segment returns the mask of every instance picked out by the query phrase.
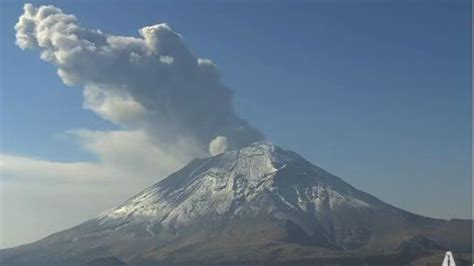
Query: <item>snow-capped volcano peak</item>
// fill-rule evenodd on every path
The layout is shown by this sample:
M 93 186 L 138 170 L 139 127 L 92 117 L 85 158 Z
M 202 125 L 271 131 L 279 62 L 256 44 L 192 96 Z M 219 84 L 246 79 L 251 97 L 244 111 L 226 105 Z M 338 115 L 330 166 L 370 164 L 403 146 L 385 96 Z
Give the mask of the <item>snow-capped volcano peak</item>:
M 120 206 L 104 213 L 97 218 L 102 225 L 146 224 L 149 228 L 159 223 L 160 227 L 175 230 L 186 227 L 199 222 L 211 220 L 215 222 L 229 223 L 230 219 L 244 215 L 255 215 L 267 212 L 277 219 L 285 219 L 290 216 L 295 217 L 295 213 L 301 216 L 302 220 L 313 218 L 327 220 L 327 212 L 340 207 L 371 208 L 378 204 L 374 199 L 359 191 L 323 170 L 311 164 L 292 151 L 286 150 L 267 142 L 258 142 L 244 148 L 223 153 L 213 157 L 194 160 L 184 168 L 132 198 Z M 294 218 L 298 224 L 303 222 Z
M 343 262 L 334 264 L 347 264 L 346 257 L 355 255 L 354 250 L 363 251 L 356 254 L 374 254 L 378 256 L 389 256 L 387 261 L 392 262 L 394 254 L 435 250 L 445 246 L 467 252 L 471 246 L 469 234 L 457 234 L 454 242 L 451 234 L 471 230 L 472 221 L 443 221 L 419 216 L 393 207 L 364 192 L 356 189 L 335 176 L 307 161 L 297 154 L 266 142 L 259 142 L 238 150 L 228 151 L 209 158 L 194 159 L 185 167 L 136 195 L 121 205 L 75 227 L 58 233 L 32 244 L 1 253 L 2 264 L 11 265 L 84 265 L 87 261 L 111 256 L 122 259 L 131 265 L 195 265 L 196 261 L 213 263 L 217 261 L 232 262 L 237 258 L 260 261 L 287 260 L 296 260 L 306 256 L 320 262 L 321 256 L 341 255 Z M 405 260 L 400 258 L 394 265 L 406 265 Z M 358 264 L 361 260 L 356 256 L 351 262 Z M 375 265 L 384 264 L 377 260 Z
M 107 212 L 98 217 L 102 220 L 109 218 L 118 219 L 126 217 L 136 221 L 152 219 L 161 219 L 165 223 L 174 220 L 178 222 L 188 220 L 194 215 L 203 214 L 209 210 L 222 213 L 228 210 L 234 201 L 241 200 L 246 196 L 251 196 L 267 185 L 273 175 L 277 172 L 279 167 L 278 162 L 283 161 L 278 157 L 276 152 L 279 148 L 267 142 L 258 142 L 240 150 L 229 151 L 212 157 L 201 159 L 195 159 L 184 168 L 129 200 L 123 205 Z

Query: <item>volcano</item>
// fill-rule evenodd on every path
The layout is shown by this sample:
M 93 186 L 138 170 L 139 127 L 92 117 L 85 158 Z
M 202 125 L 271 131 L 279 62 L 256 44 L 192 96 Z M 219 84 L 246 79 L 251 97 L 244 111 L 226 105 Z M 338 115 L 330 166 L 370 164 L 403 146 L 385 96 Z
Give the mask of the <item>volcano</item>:
M 433 219 L 408 212 L 383 202 L 377 198 L 355 188 L 337 177 L 307 161 L 296 153 L 265 142 L 259 142 L 238 150 L 229 151 L 212 157 L 195 159 L 183 168 L 134 196 L 121 205 L 106 211 L 94 218 L 70 229 L 49 236 L 34 243 L 0 251 L 0 265 L 210 265 L 398 265 L 435 260 L 447 250 L 452 251 L 457 262 L 467 261 L 465 253 L 471 253 L 471 231 L 472 221 L 456 219 L 449 220 Z

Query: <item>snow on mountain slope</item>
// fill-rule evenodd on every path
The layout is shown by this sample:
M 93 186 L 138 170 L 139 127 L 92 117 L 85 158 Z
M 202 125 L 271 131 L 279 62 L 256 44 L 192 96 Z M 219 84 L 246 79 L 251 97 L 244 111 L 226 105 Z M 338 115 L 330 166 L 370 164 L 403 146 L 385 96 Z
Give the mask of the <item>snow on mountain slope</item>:
M 237 151 L 230 151 L 215 157 L 194 160 L 187 167 L 164 180 L 140 193 L 119 207 L 107 211 L 96 217 L 101 225 L 114 224 L 145 223 L 150 224 L 159 223 L 163 226 L 177 228 L 188 226 L 196 219 L 213 216 L 218 217 L 225 215 L 238 216 L 243 207 L 262 193 L 270 193 L 290 211 L 298 213 L 312 213 L 316 216 L 325 210 L 329 210 L 344 206 L 348 206 L 356 208 L 375 208 L 381 204 L 375 198 L 371 198 L 323 170 L 312 165 L 295 153 L 288 151 L 267 143 L 261 142 Z
M 419 216 L 391 206 L 368 194 L 353 187 L 339 178 L 312 164 L 293 152 L 265 142 L 259 142 L 243 149 L 230 151 L 208 158 L 195 159 L 182 169 L 136 195 L 119 206 L 106 211 L 94 218 L 70 229 L 52 235 L 34 243 L 0 252 L 0 261 L 5 265 L 82 265 L 89 261 L 104 258 L 117 258 L 132 265 L 145 265 L 201 262 L 232 261 L 236 258 L 261 261 L 272 260 L 286 261 L 304 258 L 314 259 L 329 256 L 336 261 L 347 256 L 385 256 L 389 252 L 401 257 L 388 256 L 387 260 L 406 260 L 406 251 L 411 255 L 437 248 L 468 252 L 471 247 L 470 234 L 458 233 L 471 230 L 472 221 L 446 221 Z

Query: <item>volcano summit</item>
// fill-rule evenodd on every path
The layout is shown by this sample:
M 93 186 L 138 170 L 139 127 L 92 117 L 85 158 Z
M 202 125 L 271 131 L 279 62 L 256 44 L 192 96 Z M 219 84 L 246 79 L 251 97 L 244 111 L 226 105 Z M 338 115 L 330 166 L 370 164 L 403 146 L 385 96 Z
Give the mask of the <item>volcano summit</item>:
M 471 252 L 471 220 L 445 220 L 428 218 L 399 209 L 353 187 L 339 178 L 312 164 L 294 152 L 261 141 L 239 150 L 230 151 L 208 158 L 195 159 L 180 170 L 134 196 L 121 205 L 75 227 L 52 235 L 31 244 L 0 251 L 1 265 L 147 265 L 220 264 L 224 265 L 287 264 L 303 263 L 311 265 L 400 265 L 423 260 L 449 249 L 457 254 Z

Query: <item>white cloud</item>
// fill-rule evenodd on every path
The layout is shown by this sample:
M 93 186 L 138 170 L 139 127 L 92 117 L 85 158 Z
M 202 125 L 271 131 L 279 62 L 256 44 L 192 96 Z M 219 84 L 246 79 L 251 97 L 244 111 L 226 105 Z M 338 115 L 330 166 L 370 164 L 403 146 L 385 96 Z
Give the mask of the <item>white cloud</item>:
M 156 181 L 158 177 L 167 175 L 175 171 L 190 161 L 193 157 L 185 157 L 188 153 L 180 155 L 179 151 L 192 149 L 192 145 L 187 143 L 181 143 L 187 147 L 179 148 L 175 152 L 171 152 L 161 147 L 150 138 L 148 134 L 140 130 L 130 131 L 121 130 L 115 131 L 94 131 L 81 129 L 70 131 L 71 134 L 77 137 L 83 148 L 92 153 L 97 155 L 101 164 L 110 168 L 117 169 L 130 178 L 138 174 L 145 177 L 147 179 Z M 197 152 L 188 152 L 192 154 L 197 154 Z
M 0 226 L 0 247 L 12 246 L 36 240 L 56 231 L 78 224 L 123 201 L 139 191 L 152 184 L 157 182 L 179 168 L 187 162 L 181 160 L 182 155 L 166 153 L 154 144 L 144 131 L 92 131 L 81 129 L 67 133 L 78 141 L 83 149 L 95 155 L 98 159 L 94 162 L 59 162 L 30 157 L 7 154 L 0 154 L 0 205 L 1 209 Z
M 66 183 L 80 183 L 89 182 L 94 183 L 103 181 L 112 178 L 115 174 L 95 163 L 81 162 L 75 162 L 67 163 L 50 161 L 27 157 L 4 154 L 0 154 L 0 170 L 2 181 L 7 183 L 10 179 L 16 182 L 25 182 L 23 181 L 43 183 L 45 182 Z
M 0 154 L 0 176 L 5 183 L 13 180 L 17 182 L 23 181 L 36 182 L 53 182 L 57 184 L 78 183 L 89 184 L 114 182 L 126 180 L 139 186 L 148 185 L 159 180 L 180 168 L 193 158 L 184 159 L 184 154 L 166 152 L 154 143 L 144 131 L 128 131 L 124 130 L 110 131 L 94 131 L 81 129 L 69 131 L 69 134 L 80 143 L 81 148 L 93 154 L 98 158 L 96 162 L 58 162 L 22 156 L 7 154 Z
M 227 138 L 222 136 L 218 136 L 210 142 L 209 147 L 209 153 L 213 156 L 220 154 L 228 150 L 229 147 L 228 146 Z

